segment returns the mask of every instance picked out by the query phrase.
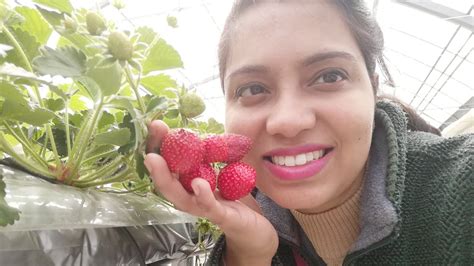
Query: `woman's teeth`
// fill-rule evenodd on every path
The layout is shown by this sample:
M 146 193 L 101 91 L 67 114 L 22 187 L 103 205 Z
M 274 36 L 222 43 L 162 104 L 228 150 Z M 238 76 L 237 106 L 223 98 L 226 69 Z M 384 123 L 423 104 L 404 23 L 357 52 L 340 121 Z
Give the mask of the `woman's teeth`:
M 304 165 L 309 162 L 314 160 L 318 160 L 320 158 L 324 155 L 324 150 L 320 150 L 318 151 L 310 152 L 302 154 L 300 154 L 292 156 L 272 156 L 271 158 L 273 163 L 277 165 L 284 166 L 295 166 Z

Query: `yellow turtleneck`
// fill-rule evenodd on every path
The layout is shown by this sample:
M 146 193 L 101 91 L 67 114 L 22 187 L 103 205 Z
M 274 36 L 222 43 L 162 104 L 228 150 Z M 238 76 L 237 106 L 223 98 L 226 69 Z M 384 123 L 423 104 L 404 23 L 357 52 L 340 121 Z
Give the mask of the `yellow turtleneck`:
M 308 237 L 319 256 L 329 265 L 342 265 L 344 259 L 350 249 L 358 236 L 360 231 L 359 220 L 359 214 L 361 187 L 355 194 L 340 206 L 322 213 L 310 214 L 305 214 L 292 209 L 291 212 L 301 226 Z

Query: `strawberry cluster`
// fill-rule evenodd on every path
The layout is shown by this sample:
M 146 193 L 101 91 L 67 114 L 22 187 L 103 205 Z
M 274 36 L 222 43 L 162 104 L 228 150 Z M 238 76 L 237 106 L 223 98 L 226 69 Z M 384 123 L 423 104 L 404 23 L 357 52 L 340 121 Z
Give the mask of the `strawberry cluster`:
M 171 172 L 178 173 L 180 182 L 188 192 L 193 193 L 191 182 L 194 178 L 200 177 L 208 181 L 212 190 L 216 190 L 216 185 L 222 197 L 228 200 L 237 200 L 248 194 L 255 186 L 256 172 L 251 166 L 240 161 L 251 148 L 251 139 L 245 136 L 234 134 L 211 135 L 202 140 L 195 133 L 182 129 L 170 131 L 163 139 L 160 153 L 166 161 Z M 226 163 L 216 176 L 215 163 Z

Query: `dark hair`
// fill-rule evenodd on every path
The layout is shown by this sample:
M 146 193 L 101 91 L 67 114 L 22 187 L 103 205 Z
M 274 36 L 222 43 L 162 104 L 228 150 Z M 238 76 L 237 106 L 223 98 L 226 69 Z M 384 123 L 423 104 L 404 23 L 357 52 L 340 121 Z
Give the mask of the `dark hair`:
M 394 82 L 388 70 L 383 56 L 384 42 L 383 34 L 378 24 L 363 0 L 328 0 L 327 2 L 334 5 L 342 14 L 356 41 L 363 55 L 374 93 L 376 96 L 379 85 L 377 76 L 375 72 L 377 64 L 385 77 L 389 86 L 393 86 Z M 267 0 L 236 0 L 228 16 L 224 26 L 219 45 L 218 55 L 220 76 L 222 89 L 224 89 L 223 83 L 226 69 L 226 65 L 230 49 L 232 35 L 235 23 L 242 14 L 251 7 L 269 1 Z M 416 119 L 408 123 L 416 128 L 408 128 L 413 130 L 426 131 L 430 132 L 437 131 L 439 134 L 439 130 L 431 126 L 415 113 L 416 112 L 407 105 L 396 99 L 391 96 L 390 100 L 399 102 L 409 116 L 409 120 Z M 422 124 L 426 125 L 430 128 L 423 126 L 417 127 Z M 284 0 L 274 0 L 280 2 L 286 1 Z M 296 1 L 294 0 L 286 0 L 287 1 Z

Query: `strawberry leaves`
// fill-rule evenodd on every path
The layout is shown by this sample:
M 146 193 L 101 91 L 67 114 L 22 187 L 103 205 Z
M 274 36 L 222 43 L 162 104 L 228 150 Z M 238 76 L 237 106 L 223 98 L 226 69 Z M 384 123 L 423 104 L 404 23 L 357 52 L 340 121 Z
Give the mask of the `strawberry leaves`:
M 20 212 L 18 209 L 11 207 L 8 204 L 5 200 L 6 192 L 5 190 L 6 186 L 4 181 L 3 180 L 3 176 L 1 172 L 0 175 L 0 226 L 13 225 L 13 223 L 17 220 L 19 220 L 19 216 Z
M 76 77 L 80 76 L 84 74 L 86 70 L 86 56 L 81 51 L 76 49 L 72 47 L 62 47 L 55 50 L 48 47 L 44 47 L 42 51 L 42 55 L 38 57 L 33 60 L 33 66 L 40 74 L 45 75 L 60 75 L 64 77 Z

